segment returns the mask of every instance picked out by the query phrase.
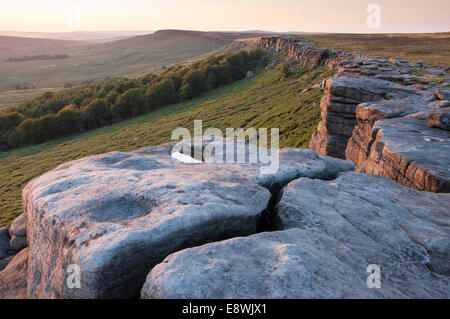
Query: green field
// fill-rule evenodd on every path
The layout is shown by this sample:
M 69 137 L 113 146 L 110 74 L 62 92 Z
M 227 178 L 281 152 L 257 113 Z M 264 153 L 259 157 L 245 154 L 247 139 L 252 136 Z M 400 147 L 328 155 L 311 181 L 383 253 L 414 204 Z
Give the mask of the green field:
M 174 104 L 133 119 L 82 134 L 52 141 L 39 145 L 27 147 L 6 153 L 0 153 L 0 225 L 5 225 L 22 212 L 21 194 L 22 188 L 32 179 L 54 168 L 61 163 L 90 155 L 113 151 L 130 151 L 144 147 L 169 142 L 172 130 L 178 127 L 193 129 L 193 120 L 198 119 L 203 120 L 203 128 L 212 127 L 221 128 L 276 127 L 280 128 L 280 147 L 307 147 L 312 133 L 314 132 L 320 119 L 319 101 L 324 92 L 320 90 L 312 89 L 303 94 L 299 93 L 332 74 L 324 69 L 298 70 L 292 77 L 283 79 L 279 70 L 259 72 L 254 79 L 241 81 L 212 91 L 202 97 L 182 103 Z
M 14 90 L 17 84 L 29 83 L 38 89 L 43 88 L 61 88 L 68 84 L 75 86 L 87 81 L 102 80 L 107 77 L 114 77 L 125 76 L 133 78 L 148 73 L 160 71 L 164 67 L 182 63 L 184 64 L 212 54 L 225 52 L 229 44 L 237 38 L 248 37 L 248 35 L 233 33 L 221 33 L 166 30 L 146 35 L 100 44 L 89 44 L 71 41 L 32 39 L 22 39 L 22 42 L 14 38 L 0 37 L 0 48 L 4 47 L 5 51 L 0 50 L 0 104 L 5 104 L 6 97 L 2 97 L 1 92 Z M 44 54 L 50 55 L 61 54 L 68 54 L 69 58 L 57 60 L 39 60 L 15 62 L 5 62 L 8 58 L 39 55 Z M 28 90 L 23 90 L 24 95 Z

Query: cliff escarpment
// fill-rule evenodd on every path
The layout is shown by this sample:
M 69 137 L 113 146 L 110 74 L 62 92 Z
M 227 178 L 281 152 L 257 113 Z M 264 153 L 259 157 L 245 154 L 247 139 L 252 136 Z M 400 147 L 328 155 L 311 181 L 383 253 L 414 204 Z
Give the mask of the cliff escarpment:
M 307 42 L 300 39 L 280 37 L 264 37 L 266 38 L 261 38 L 259 46 L 275 53 L 285 53 L 289 59 L 292 59 L 298 62 L 301 66 L 305 67 L 328 66 L 332 67 L 335 62 L 340 58 L 344 58 L 347 54 L 337 50 L 332 50 L 325 48 L 320 48 L 312 46 Z
M 261 46 L 277 53 L 283 52 L 288 58 L 295 60 L 304 67 L 328 66 L 335 71 L 334 76 L 326 81 L 324 95 L 321 101 L 321 121 L 310 142 L 310 148 L 321 154 L 354 161 L 357 171 L 388 177 L 405 186 L 425 191 L 450 193 L 450 155 L 449 116 L 450 97 L 448 68 L 440 66 L 433 66 L 377 56 L 369 56 L 314 47 L 299 39 L 273 37 L 261 39 Z

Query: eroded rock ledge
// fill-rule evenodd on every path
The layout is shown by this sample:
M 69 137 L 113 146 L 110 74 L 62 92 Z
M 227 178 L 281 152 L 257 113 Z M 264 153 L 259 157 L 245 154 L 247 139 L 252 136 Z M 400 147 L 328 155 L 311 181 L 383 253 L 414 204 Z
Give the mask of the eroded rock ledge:
M 328 80 L 325 97 L 321 100 L 322 121 L 319 125 L 318 130 L 311 139 L 310 148 L 320 153 L 350 160 L 355 163 L 357 171 L 384 176 L 392 179 L 400 184 L 420 190 L 450 193 L 450 136 L 447 129 L 448 117 L 446 109 L 440 109 L 445 101 L 448 89 L 431 86 L 411 86 L 405 85 L 420 77 L 419 75 L 403 77 L 398 74 L 421 66 L 410 62 L 408 70 L 405 63 L 397 63 L 386 68 L 387 60 L 360 58 L 351 63 L 342 60 L 339 64 L 337 77 Z M 372 72 L 370 77 L 360 75 L 371 73 L 361 71 L 369 65 Z M 401 84 L 383 79 L 397 79 Z M 383 74 L 378 70 L 388 69 Z
M 369 103 L 358 105 L 357 110 L 358 123 L 348 143 L 346 157 L 355 163 L 358 171 L 389 177 L 403 185 L 425 191 L 450 193 L 450 135 L 448 131 L 428 127 L 426 118 L 438 111 L 414 112 L 428 109 L 420 103 L 420 99 L 410 100 L 388 101 L 377 103 Z

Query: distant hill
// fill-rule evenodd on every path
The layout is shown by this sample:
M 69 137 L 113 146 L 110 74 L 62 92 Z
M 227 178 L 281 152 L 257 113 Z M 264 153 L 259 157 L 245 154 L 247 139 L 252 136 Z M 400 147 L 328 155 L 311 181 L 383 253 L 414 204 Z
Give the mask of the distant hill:
M 176 64 L 184 63 L 227 50 L 227 46 L 235 40 L 252 36 L 253 34 L 213 32 L 205 32 L 170 30 L 163 30 L 147 35 L 143 35 L 106 43 L 97 44 L 69 41 L 0 37 L 0 92 L 13 90 L 19 83 L 33 83 L 33 89 L 62 87 L 66 85 L 78 85 L 90 81 L 100 80 L 106 77 L 117 77 L 122 76 L 133 77 L 160 70 L 165 67 Z M 17 62 L 4 62 L 8 59 L 26 56 L 66 54 L 71 57 L 61 60 L 40 60 Z M 2 104 L 2 97 L 0 93 L 0 105 Z
M 136 36 L 140 35 L 149 34 L 153 33 L 155 31 L 84 31 L 62 32 L 33 32 L 11 31 L 0 31 L 0 36 L 21 37 L 29 38 L 50 39 L 93 42 L 94 43 L 101 43 L 119 40 Z
M 16 54 L 19 55 L 34 55 L 33 52 L 49 51 L 54 50 L 54 51 L 65 50 L 78 46 L 82 46 L 87 44 L 86 42 L 78 41 L 57 40 L 53 39 L 43 39 L 20 37 L 4 36 L 0 35 L 0 58 L 4 59 L 5 57 L 9 57 Z
M 314 34 L 318 32 L 312 32 L 294 31 L 288 31 L 284 32 L 274 31 L 254 30 L 247 30 L 249 31 L 244 31 L 244 33 L 260 34 L 265 35 L 281 35 L 286 34 L 284 35 L 306 34 Z

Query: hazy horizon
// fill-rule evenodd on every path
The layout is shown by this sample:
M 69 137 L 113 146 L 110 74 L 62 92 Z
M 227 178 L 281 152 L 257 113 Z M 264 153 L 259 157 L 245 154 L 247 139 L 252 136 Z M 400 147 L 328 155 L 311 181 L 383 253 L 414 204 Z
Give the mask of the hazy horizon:
M 181 31 L 204 32 L 221 32 L 225 33 L 238 32 L 262 32 L 282 34 L 294 33 L 329 34 L 377 34 L 373 32 L 328 32 L 316 31 L 288 30 L 284 31 L 262 30 L 257 29 L 251 30 L 206 30 L 184 29 L 177 29 L 163 28 L 156 30 L 132 30 L 134 29 L 126 30 L 127 29 L 119 30 L 105 30 L 101 29 L 97 30 L 84 30 L 62 31 L 41 31 L 19 30 L 0 30 L 0 33 L 4 32 L 17 33 L 30 33 L 43 34 L 74 33 L 81 32 L 90 33 L 88 32 L 97 33 L 105 33 L 109 32 L 113 33 L 116 32 L 143 33 L 148 32 L 149 34 L 160 31 L 170 30 Z M 443 33 L 449 33 L 450 29 L 445 31 L 435 31 L 413 32 L 378 32 L 381 34 L 407 34 L 412 33 L 416 34 Z
M 327 0 L 316 2 L 297 0 L 280 0 L 275 2 L 266 0 L 241 0 L 215 1 L 193 0 L 189 1 L 175 0 L 160 1 L 149 3 L 137 0 L 124 1 L 114 0 L 102 0 L 90 1 L 86 0 L 70 1 L 43 0 L 38 2 L 30 0 L 21 0 L 11 3 L 1 2 L 0 9 L 3 14 L 0 24 L 0 31 L 39 32 L 65 32 L 76 31 L 109 32 L 117 31 L 130 32 L 154 31 L 165 29 L 208 31 L 241 31 L 257 30 L 277 32 L 348 33 L 417 33 L 446 32 L 450 31 L 450 2 L 442 0 L 411 0 L 406 4 L 401 0 L 343 0 L 339 1 Z M 379 25 L 374 26 L 367 23 L 368 18 L 379 9 Z M 377 8 L 374 12 L 369 6 L 374 4 Z

